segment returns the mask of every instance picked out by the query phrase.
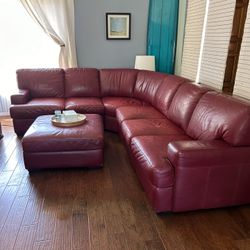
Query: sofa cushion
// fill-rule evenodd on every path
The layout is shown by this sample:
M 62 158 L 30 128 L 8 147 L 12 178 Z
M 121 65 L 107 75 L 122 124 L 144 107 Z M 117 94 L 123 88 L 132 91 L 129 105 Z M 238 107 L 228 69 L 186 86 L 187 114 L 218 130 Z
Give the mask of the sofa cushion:
M 208 91 L 208 88 L 202 86 L 197 84 L 189 83 L 183 83 L 178 89 L 172 100 L 167 114 L 168 118 L 176 124 L 180 126 L 185 130 L 186 129 L 191 118 L 191 116 L 196 106 L 196 105 L 202 96 L 202 95 Z
M 194 111 L 187 129 L 187 134 L 195 139 L 208 140 L 223 139 L 228 143 L 234 146 L 250 146 L 250 107 L 249 103 L 227 96 L 214 92 L 208 92 L 201 98 Z
M 131 140 L 131 144 L 130 149 L 133 155 L 134 162 L 136 165 L 137 170 L 145 172 L 147 178 L 148 178 L 152 185 L 159 188 L 164 188 L 168 187 L 173 186 L 174 182 L 174 170 L 170 162 L 167 157 L 167 146 L 169 142 L 181 140 L 190 140 L 189 136 L 183 135 L 156 135 L 152 136 L 139 136 L 135 137 Z
M 138 119 L 134 120 L 126 120 L 122 122 L 121 127 L 121 132 L 123 136 L 123 137 L 126 141 L 129 145 L 131 140 L 133 137 L 144 135 L 177 135 L 184 134 L 184 131 L 180 128 L 178 127 L 172 122 L 167 119 Z
M 116 116 L 119 123 L 123 122 L 124 120 L 139 119 L 149 119 L 147 118 L 154 119 L 163 119 L 166 117 L 153 107 L 151 106 L 124 106 L 126 107 L 121 107 L 117 108 L 116 112 Z
M 127 106 L 141 106 L 143 105 L 142 102 L 133 98 L 117 97 L 105 97 L 101 99 L 104 105 L 105 109 L 105 114 L 111 116 L 115 117 L 116 115 L 116 110 L 118 107 Z
M 154 101 L 156 97 L 156 93 L 158 89 L 163 82 L 164 80 L 167 76 L 167 74 L 149 71 L 140 71 L 138 74 L 134 90 L 134 97 L 151 104 L 155 102 Z
M 100 98 L 90 97 L 75 98 L 77 97 L 73 98 L 67 98 L 65 101 L 65 109 L 70 110 L 74 110 L 79 113 L 88 114 L 103 114 L 104 112 L 104 106 Z
M 97 69 L 83 68 L 68 68 L 70 69 L 65 69 L 65 96 L 68 97 L 99 97 L 100 95 L 99 71 Z
M 35 98 L 30 101 L 26 104 L 16 105 L 11 107 L 10 110 L 11 117 L 15 119 L 33 119 L 41 115 L 52 114 L 53 114 L 55 110 L 63 110 L 64 108 L 64 98 Z
M 163 82 L 158 89 L 156 93 L 156 97 L 154 101 L 153 106 L 157 108 L 159 110 L 164 114 L 167 115 L 168 111 L 168 109 L 174 96 L 177 91 L 177 89 L 185 82 L 186 82 L 190 81 L 185 78 L 173 75 L 169 75 L 169 76 L 165 78 Z
M 126 97 L 132 97 L 133 93 L 134 86 L 136 81 L 138 71 L 133 69 L 103 69 L 99 71 L 101 72 L 100 73 L 101 93 L 103 97 L 107 96 Z
M 64 70 L 62 69 L 20 69 L 18 70 L 17 71 L 17 76 L 18 88 L 21 89 L 25 89 L 29 90 L 29 93 L 31 98 L 49 97 L 64 97 Z

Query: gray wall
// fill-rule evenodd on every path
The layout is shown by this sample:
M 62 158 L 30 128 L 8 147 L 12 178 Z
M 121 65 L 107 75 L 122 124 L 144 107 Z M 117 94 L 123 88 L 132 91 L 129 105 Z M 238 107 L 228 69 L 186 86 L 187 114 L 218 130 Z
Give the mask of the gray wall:
M 108 68 L 119 68 L 117 67 L 133 68 L 134 66 L 135 55 L 142 55 L 146 53 L 147 18 L 148 14 L 148 0 L 75 0 L 75 17 L 76 41 L 78 61 L 78 67 L 85 67 Z M 131 40 L 122 40 L 118 41 L 110 40 L 106 40 L 106 28 L 105 13 L 108 12 L 131 12 Z

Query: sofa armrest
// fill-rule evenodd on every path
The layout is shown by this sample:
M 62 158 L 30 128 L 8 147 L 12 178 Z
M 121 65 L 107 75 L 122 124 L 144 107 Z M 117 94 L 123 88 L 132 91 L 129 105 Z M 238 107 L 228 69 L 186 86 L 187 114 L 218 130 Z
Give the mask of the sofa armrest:
M 233 147 L 221 140 L 207 141 L 178 141 L 169 143 L 167 150 L 167 154 L 168 158 L 172 164 L 176 167 L 196 167 L 223 166 L 229 166 L 233 164 L 247 164 L 250 159 L 249 151 L 250 147 Z
M 30 95 L 28 90 L 20 89 L 19 88 L 19 92 L 15 94 L 11 95 L 11 104 L 23 104 L 27 103 L 30 99 Z
M 233 147 L 226 143 L 227 142 L 216 140 L 218 141 L 182 141 L 169 143 L 167 150 L 167 156 L 174 168 L 175 173 L 175 177 L 173 201 L 173 211 L 181 211 L 228 206 L 250 203 L 250 193 L 249 195 L 250 185 L 249 179 L 250 175 L 250 147 Z

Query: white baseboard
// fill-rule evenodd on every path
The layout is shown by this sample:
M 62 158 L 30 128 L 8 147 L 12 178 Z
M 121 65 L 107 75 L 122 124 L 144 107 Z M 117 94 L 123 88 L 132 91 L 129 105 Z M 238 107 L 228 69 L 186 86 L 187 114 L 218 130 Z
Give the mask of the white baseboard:
M 10 113 L 8 112 L 0 112 L 0 117 L 8 117 L 6 118 L 10 117 Z

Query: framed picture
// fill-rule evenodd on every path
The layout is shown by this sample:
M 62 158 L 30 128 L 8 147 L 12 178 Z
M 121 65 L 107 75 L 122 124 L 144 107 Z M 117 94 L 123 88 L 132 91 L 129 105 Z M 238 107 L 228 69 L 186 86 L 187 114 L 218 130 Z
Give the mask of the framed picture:
M 111 40 L 130 40 L 131 36 L 131 14 L 129 13 L 106 13 L 106 39 Z

